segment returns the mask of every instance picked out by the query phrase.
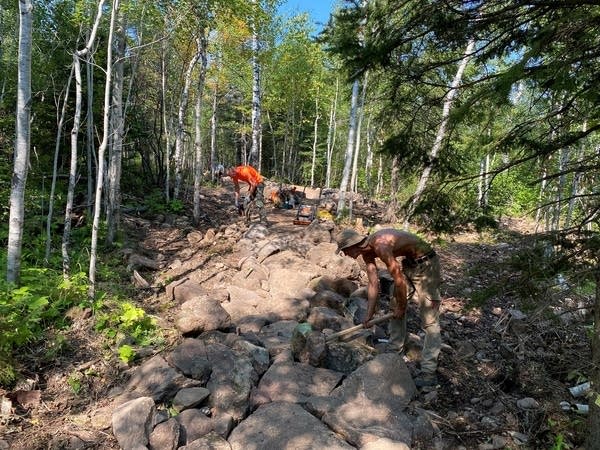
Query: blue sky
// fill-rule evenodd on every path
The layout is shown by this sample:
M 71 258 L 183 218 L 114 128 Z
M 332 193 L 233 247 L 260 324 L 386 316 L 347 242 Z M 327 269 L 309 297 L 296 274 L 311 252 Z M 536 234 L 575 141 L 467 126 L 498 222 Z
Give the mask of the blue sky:
M 279 9 L 282 15 L 295 15 L 304 12 L 309 13 L 313 21 L 317 24 L 317 28 L 321 29 L 323 25 L 327 23 L 330 14 L 337 0 L 283 0 L 281 7 Z M 318 24 L 320 21 L 321 25 Z

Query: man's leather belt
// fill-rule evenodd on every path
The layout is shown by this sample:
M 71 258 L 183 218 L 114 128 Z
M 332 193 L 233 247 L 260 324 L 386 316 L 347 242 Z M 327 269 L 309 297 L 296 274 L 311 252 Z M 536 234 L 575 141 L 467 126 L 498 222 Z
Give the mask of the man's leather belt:
M 417 266 L 424 263 L 430 259 L 431 259 L 436 256 L 436 251 L 432 251 L 422 256 L 415 259 L 407 259 L 406 262 L 408 266 L 413 266 L 411 267 Z

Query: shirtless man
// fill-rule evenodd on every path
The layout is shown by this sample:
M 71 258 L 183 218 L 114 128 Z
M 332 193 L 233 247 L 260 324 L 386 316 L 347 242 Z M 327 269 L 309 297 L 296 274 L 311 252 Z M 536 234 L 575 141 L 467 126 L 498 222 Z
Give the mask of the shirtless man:
M 256 199 L 256 205 L 259 211 L 260 222 L 266 224 L 266 215 L 264 201 L 264 182 L 263 178 L 258 171 L 251 166 L 247 165 L 240 165 L 242 166 L 232 167 L 227 170 L 225 175 L 229 176 L 234 184 L 235 196 L 235 205 L 242 216 L 244 209 L 244 205 L 240 201 L 240 182 L 244 182 L 248 184 L 248 194 L 251 199 Z
M 379 258 L 386 266 L 394 281 L 394 294 L 390 303 L 394 317 L 389 323 L 390 341 L 400 352 L 404 351 L 406 340 L 406 314 L 408 286 L 407 281 L 415 288 L 412 297 L 418 304 L 420 308 L 421 325 L 426 334 L 422 354 L 420 376 L 414 381 L 418 387 L 433 386 L 437 384 L 436 370 L 441 344 L 439 317 L 440 295 L 439 291 L 440 277 L 440 266 L 438 257 L 430 245 L 414 234 L 394 229 L 382 229 L 368 236 L 362 235 L 351 229 L 345 229 L 336 238 L 339 248 L 346 255 L 356 259 L 361 255 L 366 265 L 368 280 L 367 290 L 368 304 L 367 316 L 364 322 L 365 326 L 372 319 L 376 309 L 379 292 L 379 280 L 375 259 Z M 401 265 L 395 258 L 404 257 Z

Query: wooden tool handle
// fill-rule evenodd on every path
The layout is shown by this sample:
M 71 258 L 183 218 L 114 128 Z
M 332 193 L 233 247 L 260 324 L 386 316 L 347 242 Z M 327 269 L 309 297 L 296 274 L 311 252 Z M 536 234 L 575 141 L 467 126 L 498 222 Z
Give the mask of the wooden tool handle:
M 338 338 L 352 333 L 360 330 L 364 328 L 363 324 L 360 324 L 332 334 L 327 336 L 325 340 L 327 342 L 333 341 Z M 370 326 L 384 322 L 392 318 L 394 313 L 388 313 L 372 320 L 367 324 Z

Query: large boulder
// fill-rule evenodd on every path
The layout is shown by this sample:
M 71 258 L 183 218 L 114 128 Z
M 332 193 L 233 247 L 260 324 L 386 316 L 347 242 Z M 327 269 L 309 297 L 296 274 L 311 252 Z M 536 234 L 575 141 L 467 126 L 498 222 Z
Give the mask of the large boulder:
M 280 402 L 276 402 L 261 406 L 249 417 L 235 428 L 228 439 L 232 450 L 258 450 L 269 449 L 286 450 L 309 449 L 348 450 L 355 449 L 338 437 L 321 422 L 297 404 Z

